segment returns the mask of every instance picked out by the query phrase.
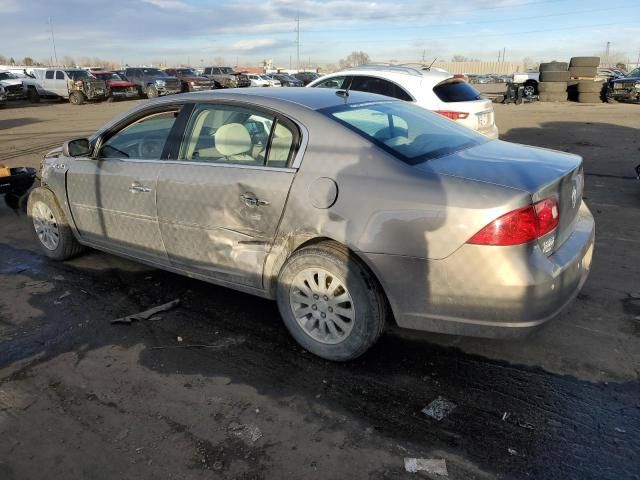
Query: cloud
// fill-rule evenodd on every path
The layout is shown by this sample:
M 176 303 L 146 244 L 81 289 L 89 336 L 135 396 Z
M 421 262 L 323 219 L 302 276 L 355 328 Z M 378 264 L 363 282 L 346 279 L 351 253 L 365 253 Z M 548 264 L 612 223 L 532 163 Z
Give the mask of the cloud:
M 167 10 L 177 10 L 185 12 L 194 10 L 192 6 L 180 0 L 140 0 L 144 3 L 150 4 L 159 8 Z
M 230 45 L 230 49 L 236 51 L 250 51 L 258 49 L 262 49 L 267 47 L 271 47 L 277 44 L 277 40 L 273 39 L 245 39 L 234 43 Z

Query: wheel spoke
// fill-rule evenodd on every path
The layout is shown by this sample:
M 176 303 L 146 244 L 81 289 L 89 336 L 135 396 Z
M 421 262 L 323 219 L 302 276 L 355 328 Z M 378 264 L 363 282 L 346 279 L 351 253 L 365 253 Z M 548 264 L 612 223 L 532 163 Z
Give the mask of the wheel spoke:
M 331 321 L 332 322 L 340 328 L 343 332 L 351 330 L 350 329 L 350 325 L 348 324 L 342 319 L 336 315 L 332 315 L 329 317 Z
M 352 320 L 353 318 L 353 310 L 340 307 L 335 307 L 334 309 L 334 313 L 339 316 L 348 318 L 348 319 Z
M 336 297 L 333 297 L 329 299 L 329 303 L 334 306 L 337 305 L 350 301 L 351 299 L 350 295 L 345 291 L 345 292 L 340 295 Z

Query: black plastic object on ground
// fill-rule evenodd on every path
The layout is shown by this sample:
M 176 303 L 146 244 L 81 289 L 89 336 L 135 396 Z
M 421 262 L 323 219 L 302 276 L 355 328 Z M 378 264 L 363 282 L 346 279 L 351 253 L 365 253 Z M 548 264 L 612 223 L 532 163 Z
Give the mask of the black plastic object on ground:
M 0 177 L 0 194 L 6 194 L 10 193 L 20 196 L 24 194 L 30 189 L 34 182 L 36 177 L 36 169 L 28 167 L 16 167 L 10 169 L 11 176 Z

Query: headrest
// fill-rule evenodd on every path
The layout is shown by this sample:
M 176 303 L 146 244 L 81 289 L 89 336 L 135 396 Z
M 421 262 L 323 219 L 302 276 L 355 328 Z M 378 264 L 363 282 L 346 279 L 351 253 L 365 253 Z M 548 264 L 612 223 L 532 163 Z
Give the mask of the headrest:
M 215 146 L 219 153 L 226 157 L 249 152 L 253 146 L 249 132 L 242 124 L 236 123 L 231 123 L 218 128 L 215 134 Z

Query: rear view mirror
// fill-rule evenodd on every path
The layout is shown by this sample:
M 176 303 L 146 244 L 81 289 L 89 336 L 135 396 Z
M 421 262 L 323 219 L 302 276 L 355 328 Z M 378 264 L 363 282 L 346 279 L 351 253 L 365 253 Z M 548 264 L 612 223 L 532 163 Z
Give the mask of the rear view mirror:
M 66 157 L 86 157 L 90 155 L 91 149 L 89 141 L 85 138 L 80 138 L 82 139 L 77 139 L 68 141 L 63 144 L 63 155 Z

